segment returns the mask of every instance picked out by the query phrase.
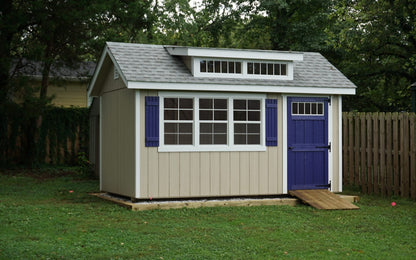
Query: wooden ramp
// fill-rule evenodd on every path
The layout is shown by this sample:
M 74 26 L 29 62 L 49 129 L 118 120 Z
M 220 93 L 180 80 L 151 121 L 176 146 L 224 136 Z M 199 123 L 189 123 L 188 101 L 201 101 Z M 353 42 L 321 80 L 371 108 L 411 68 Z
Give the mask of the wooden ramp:
M 304 202 L 318 209 L 360 209 L 357 206 L 343 199 L 339 196 L 325 189 L 317 189 L 313 190 L 295 190 L 289 191 L 289 194 L 298 198 Z

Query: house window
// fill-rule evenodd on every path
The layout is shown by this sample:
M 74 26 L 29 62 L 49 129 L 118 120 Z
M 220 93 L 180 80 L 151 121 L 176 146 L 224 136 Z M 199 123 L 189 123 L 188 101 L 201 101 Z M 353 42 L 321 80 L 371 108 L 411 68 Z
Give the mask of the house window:
M 166 145 L 189 145 L 193 144 L 193 98 L 164 98 L 164 139 Z
M 242 73 L 241 66 L 241 62 L 234 61 L 216 60 L 200 60 L 200 72 L 203 73 L 210 73 L 231 74 L 240 74 Z
M 292 102 L 292 115 L 312 116 L 323 116 L 324 114 L 324 103 L 322 102 Z
M 234 107 L 234 144 L 238 145 L 243 144 L 260 144 L 260 126 L 261 122 L 260 117 L 261 112 L 260 105 L 260 100 L 242 99 L 235 99 L 233 109 Z
M 287 76 L 287 64 L 283 63 L 272 63 L 252 62 L 247 62 L 247 74 L 252 75 L 272 75 L 283 76 Z
M 167 91 L 165 97 L 163 91 L 160 95 L 160 103 L 161 107 L 160 120 L 162 127 L 160 127 L 160 135 L 163 139 L 160 144 L 159 151 L 260 151 L 265 150 L 265 95 L 260 94 L 248 95 L 241 94 L 237 96 L 231 95 L 188 93 L 182 93 L 175 97 L 171 96 Z

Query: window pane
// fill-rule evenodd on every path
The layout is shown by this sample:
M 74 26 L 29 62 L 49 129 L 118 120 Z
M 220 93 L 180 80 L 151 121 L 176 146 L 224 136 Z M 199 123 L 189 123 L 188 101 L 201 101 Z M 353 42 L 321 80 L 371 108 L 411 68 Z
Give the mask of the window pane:
M 165 123 L 164 125 L 164 129 L 165 133 L 177 133 L 177 124 L 175 123 Z
M 200 110 L 199 114 L 200 120 L 213 120 L 213 117 L 212 110 Z
M 200 126 L 200 132 L 203 133 L 211 133 L 213 132 L 212 129 L 213 131 L 212 127 L 213 129 L 212 125 L 214 124 L 210 123 L 201 123 Z
M 200 99 L 199 102 L 199 107 L 204 109 L 205 107 L 205 109 L 208 108 L 208 109 L 212 108 L 212 103 L 213 105 L 212 99 Z
M 218 123 L 214 124 L 214 133 L 227 133 L 227 124 L 223 123 Z
M 212 140 L 213 138 L 212 134 L 200 134 L 200 144 L 212 144 Z
M 260 111 L 249 111 L 248 114 L 248 121 L 260 121 Z
M 164 98 L 164 107 L 167 108 L 178 108 L 178 99 L 176 98 Z
M 193 110 L 180 110 L 179 113 L 179 120 L 193 120 Z
M 227 111 L 214 111 L 214 120 L 227 120 Z
M 304 110 L 305 112 L 304 107 L 304 103 L 300 102 L 302 103 L 299 103 L 299 114 L 304 114 Z
M 236 109 L 246 109 L 246 100 L 234 100 L 233 105 L 235 110 Z
M 297 102 L 293 102 L 292 105 L 292 114 L 298 114 L 298 103 Z
M 318 103 L 318 114 L 322 115 L 323 113 L 323 104 L 322 103 Z
M 254 63 L 254 74 L 260 74 L 260 63 Z
M 227 135 L 225 134 L 218 134 L 214 135 L 214 144 L 227 144 Z
M 234 132 L 237 133 L 244 133 L 245 135 L 246 131 L 246 124 L 235 124 L 234 127 Z
M 237 121 L 246 121 L 247 117 L 246 119 L 246 111 L 234 111 L 234 120 Z
M 225 99 L 215 99 L 214 102 L 214 108 L 217 109 L 227 109 L 227 100 Z
M 247 144 L 260 144 L 260 135 L 248 135 L 247 138 Z
M 232 62 L 228 62 L 228 72 L 230 73 L 234 73 L 235 69 L 234 71 L 234 64 L 236 63 Z
M 236 67 L 236 73 L 241 74 L 241 62 L 237 62 L 235 63 Z
M 166 145 L 173 144 L 177 144 L 177 134 L 165 134 L 164 137 L 164 142 Z
M 260 133 L 260 124 L 247 124 L 247 133 Z
M 262 75 L 266 75 L 267 73 L 267 64 L 265 63 L 261 63 L 261 73 Z
M 208 72 L 213 73 L 214 71 L 214 65 L 213 61 L 208 61 Z
M 179 126 L 179 133 L 192 133 L 192 123 L 180 123 Z
M 192 109 L 193 107 L 193 99 L 180 99 L 179 102 L 180 102 L 180 106 L 178 107 L 183 108 L 187 108 Z
M 274 64 L 274 75 L 280 75 L 280 64 Z
M 253 74 L 254 70 L 253 65 L 253 63 L 247 63 L 247 74 Z
M 260 100 L 248 100 L 248 109 L 253 110 L 260 110 Z
M 228 73 L 227 70 L 227 61 L 222 61 L 221 63 L 222 67 L 222 71 L 220 72 L 224 73 Z
M 164 120 L 178 120 L 178 111 L 176 110 L 164 110 Z
M 215 73 L 220 73 L 221 65 L 220 66 L 220 61 L 216 61 L 214 62 L 215 64 L 214 69 L 215 67 Z
M 268 73 L 266 74 L 271 75 L 273 75 L 273 64 L 269 63 L 268 65 L 267 63 L 268 69 Z
M 234 144 L 246 144 L 246 137 L 245 135 L 241 135 L 235 134 L 234 137 Z
M 192 134 L 180 134 L 179 137 L 179 144 L 187 144 L 191 145 L 193 143 L 192 140 Z
M 310 115 L 311 113 L 310 105 L 312 104 L 309 103 L 305 103 L 305 114 Z
M 287 65 L 285 64 L 281 64 L 281 75 L 287 75 Z
M 316 115 L 314 114 L 317 114 L 317 104 L 316 103 L 312 103 L 312 112 L 311 110 L 312 114 Z
M 206 62 L 207 64 L 206 60 L 201 60 L 200 63 L 200 72 L 206 72 L 207 71 L 206 66 L 207 65 Z

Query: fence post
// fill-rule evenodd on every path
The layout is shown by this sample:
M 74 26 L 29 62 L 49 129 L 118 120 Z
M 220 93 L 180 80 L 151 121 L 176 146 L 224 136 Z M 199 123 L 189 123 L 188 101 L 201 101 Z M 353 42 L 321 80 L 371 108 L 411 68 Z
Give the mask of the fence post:
M 412 93 L 412 112 L 416 113 L 416 82 L 412 84 L 411 83 L 410 89 Z

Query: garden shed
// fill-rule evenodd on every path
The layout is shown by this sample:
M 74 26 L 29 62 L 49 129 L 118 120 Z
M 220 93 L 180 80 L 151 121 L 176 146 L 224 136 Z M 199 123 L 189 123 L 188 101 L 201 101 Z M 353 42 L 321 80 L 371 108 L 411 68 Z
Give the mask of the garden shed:
M 315 189 L 329 189 L 334 192 L 342 192 L 342 95 L 354 95 L 356 86 L 320 54 L 313 52 L 292 52 L 257 50 L 206 48 L 107 42 L 90 84 L 88 94 L 98 113 L 96 156 L 99 163 L 100 190 L 136 199 L 247 196 L 287 194 L 290 190 Z

